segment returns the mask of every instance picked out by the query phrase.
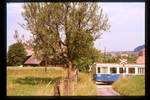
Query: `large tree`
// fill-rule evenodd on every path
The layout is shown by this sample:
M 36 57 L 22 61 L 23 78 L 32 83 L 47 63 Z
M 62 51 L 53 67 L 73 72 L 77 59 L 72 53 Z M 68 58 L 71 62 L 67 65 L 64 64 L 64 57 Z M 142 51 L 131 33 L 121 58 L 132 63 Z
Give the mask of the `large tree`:
M 68 77 L 73 64 L 75 62 L 80 59 L 89 55 L 89 51 L 93 48 L 94 44 L 93 42 L 100 37 L 103 31 L 107 31 L 108 30 L 110 25 L 109 24 L 107 16 L 103 13 L 103 10 L 99 7 L 98 7 L 97 3 L 77 3 L 73 2 L 75 3 L 25 3 L 24 6 L 23 16 L 27 23 L 24 24 L 24 27 L 30 31 L 33 35 L 32 41 L 32 45 L 38 56 L 43 58 L 44 60 L 45 58 L 46 63 L 50 61 L 52 57 L 53 58 L 56 57 L 60 59 L 63 59 L 66 64 L 67 64 L 68 70 Z

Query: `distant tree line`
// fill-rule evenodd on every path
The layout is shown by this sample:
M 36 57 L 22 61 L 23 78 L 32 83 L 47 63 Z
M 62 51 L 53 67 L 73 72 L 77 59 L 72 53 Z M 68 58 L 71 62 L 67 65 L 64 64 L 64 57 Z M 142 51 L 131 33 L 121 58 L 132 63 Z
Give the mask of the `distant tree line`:
M 101 54 L 101 56 L 99 60 L 99 62 L 106 63 L 119 63 L 120 62 L 119 59 L 121 58 L 121 54 L 119 54 L 115 56 L 114 56 L 110 54 Z M 134 54 L 128 54 L 128 55 L 127 59 L 128 63 L 135 63 L 138 56 Z
M 83 71 L 87 71 L 88 70 L 90 65 L 91 65 L 95 62 L 106 63 L 117 63 L 121 62 L 119 60 L 121 57 L 121 55 L 118 55 L 114 56 L 110 54 L 104 54 L 102 53 L 98 50 L 94 48 L 88 53 L 90 54 L 84 57 L 82 57 L 74 62 L 73 61 L 73 66 L 76 66 L 79 70 Z M 26 59 L 27 52 L 26 51 L 23 43 L 22 42 L 19 42 L 15 43 L 9 46 L 9 50 L 7 56 L 7 65 L 10 66 L 15 66 L 22 65 Z M 63 59 L 59 59 L 56 57 L 55 57 L 48 63 L 51 64 L 65 64 L 65 61 Z M 137 59 L 137 55 L 133 54 L 128 54 L 127 61 L 128 59 L 128 63 L 135 63 L 136 59 Z

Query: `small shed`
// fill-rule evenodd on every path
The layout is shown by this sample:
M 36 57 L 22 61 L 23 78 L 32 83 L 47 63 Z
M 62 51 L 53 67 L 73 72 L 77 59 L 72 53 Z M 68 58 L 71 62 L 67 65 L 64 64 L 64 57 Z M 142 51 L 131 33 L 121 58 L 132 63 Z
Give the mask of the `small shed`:
M 43 61 L 39 59 L 36 58 L 38 57 L 36 57 L 33 55 L 29 57 L 24 63 L 24 65 L 31 65 L 35 66 L 39 65 L 43 65 Z

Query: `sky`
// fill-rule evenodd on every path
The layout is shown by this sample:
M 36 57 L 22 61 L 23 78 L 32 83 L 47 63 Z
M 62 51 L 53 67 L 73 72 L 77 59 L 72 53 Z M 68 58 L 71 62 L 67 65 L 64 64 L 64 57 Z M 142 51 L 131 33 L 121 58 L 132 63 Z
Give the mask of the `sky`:
M 119 3 L 101 3 L 97 4 L 100 5 L 104 12 L 104 13 L 108 15 L 109 20 L 111 27 L 110 26 L 110 31 L 106 32 L 103 32 L 102 35 L 99 39 L 95 41 L 95 47 L 100 50 L 104 52 L 105 51 L 109 51 L 107 52 L 114 51 L 133 51 L 134 48 L 140 45 L 146 44 L 145 43 L 145 3 L 121 3 L 117 2 Z M 22 28 L 19 24 L 21 24 L 25 23 L 25 21 L 21 14 L 22 10 L 23 10 L 22 7 L 23 3 L 7 3 L 7 52 L 10 45 L 16 42 L 13 36 L 14 35 L 14 31 L 17 30 L 20 36 L 23 35 L 24 35 L 26 40 L 28 40 L 30 38 L 31 34 L 30 32 Z

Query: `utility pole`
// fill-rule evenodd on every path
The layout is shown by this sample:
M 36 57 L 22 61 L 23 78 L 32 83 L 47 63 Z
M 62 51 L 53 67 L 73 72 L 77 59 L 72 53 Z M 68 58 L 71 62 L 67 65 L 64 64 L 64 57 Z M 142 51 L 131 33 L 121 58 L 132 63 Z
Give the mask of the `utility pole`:
M 104 47 L 104 61 L 106 61 L 106 47 Z

